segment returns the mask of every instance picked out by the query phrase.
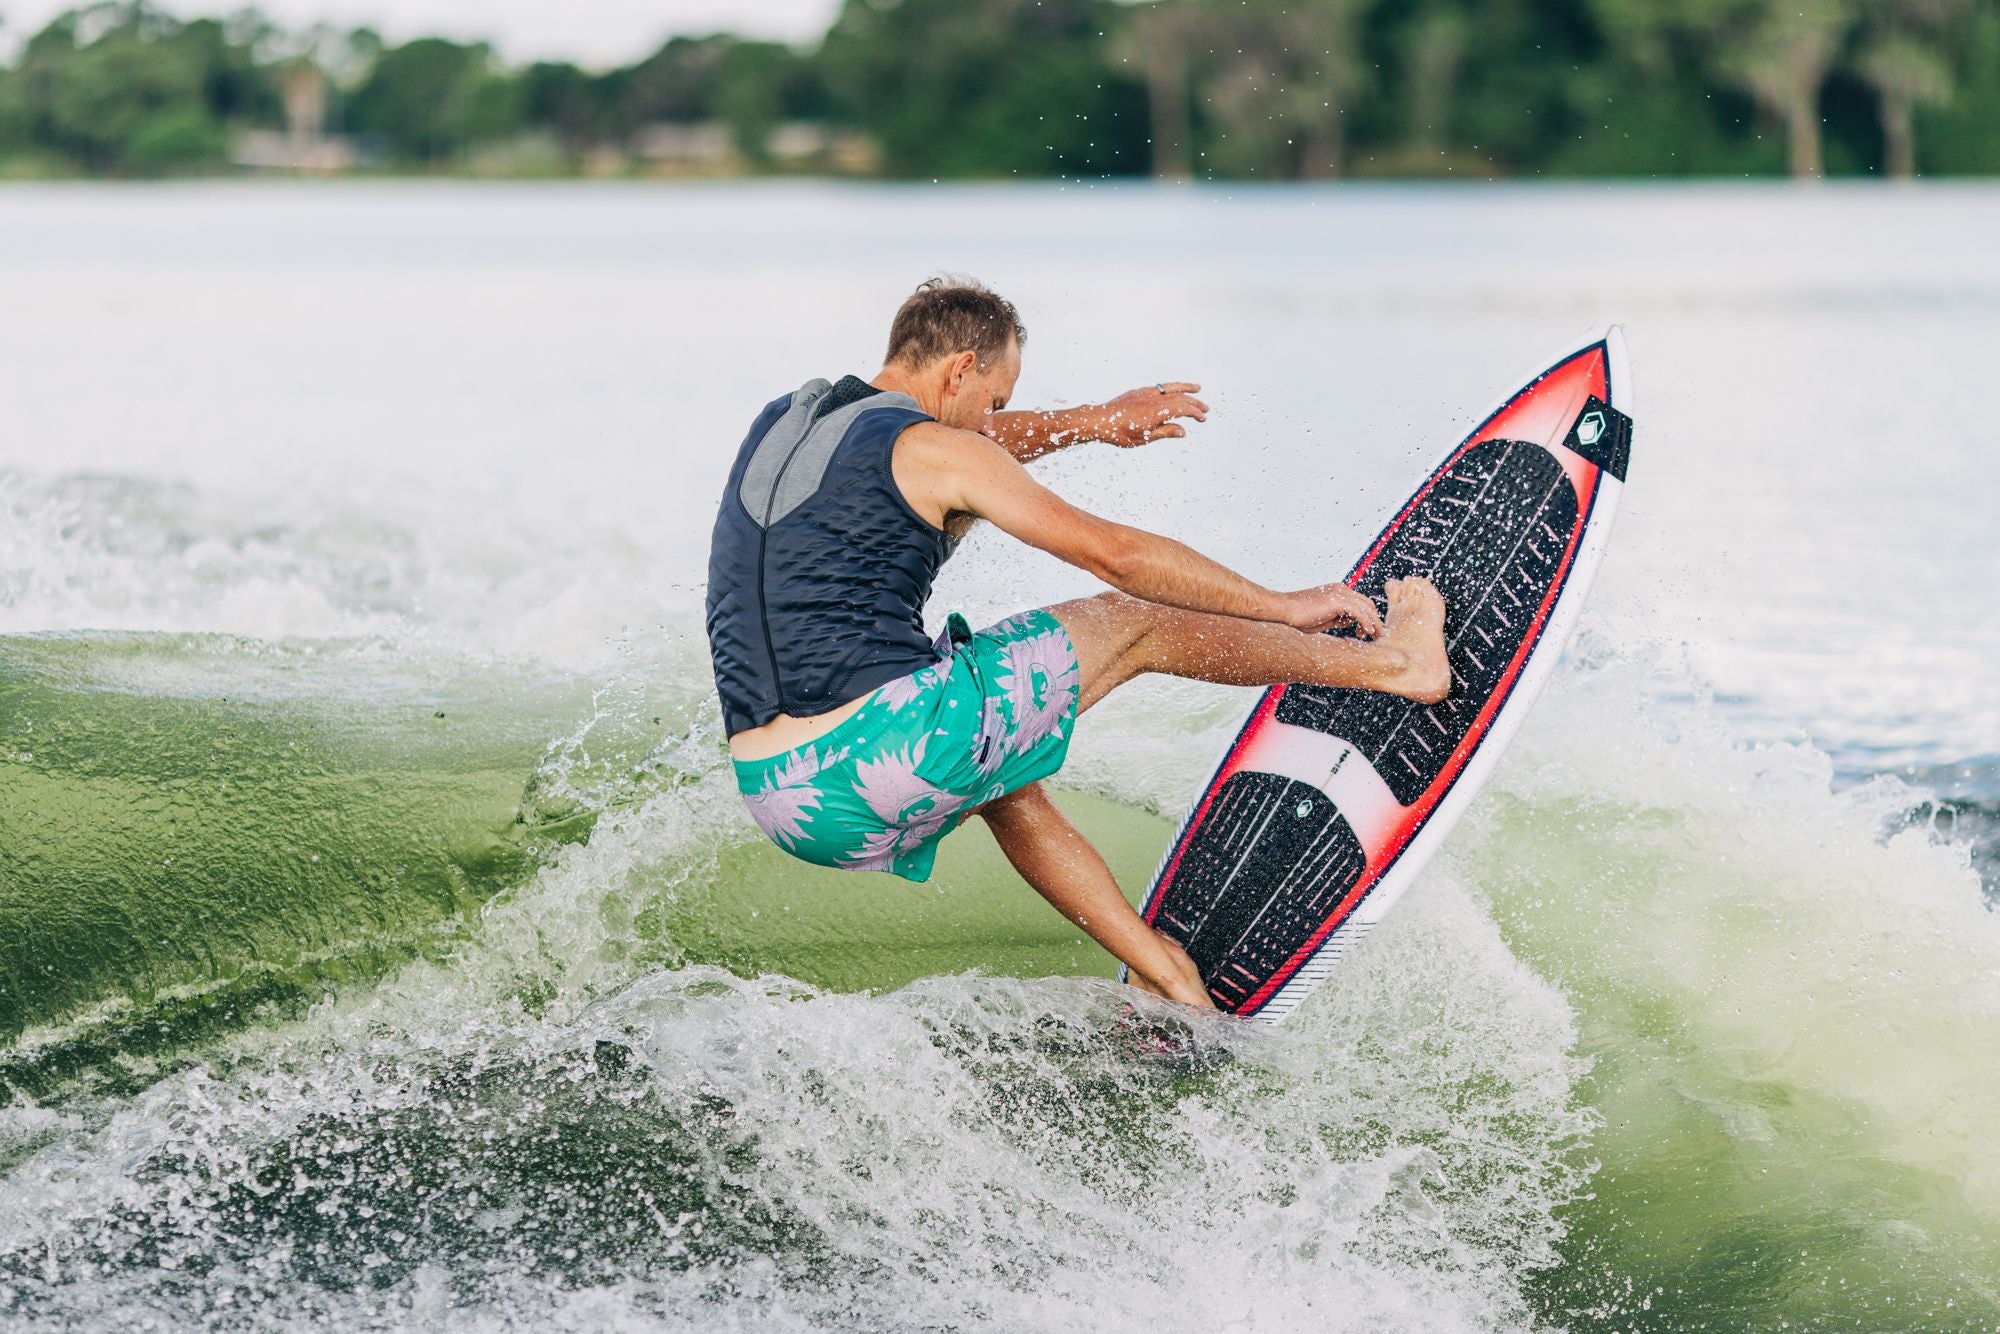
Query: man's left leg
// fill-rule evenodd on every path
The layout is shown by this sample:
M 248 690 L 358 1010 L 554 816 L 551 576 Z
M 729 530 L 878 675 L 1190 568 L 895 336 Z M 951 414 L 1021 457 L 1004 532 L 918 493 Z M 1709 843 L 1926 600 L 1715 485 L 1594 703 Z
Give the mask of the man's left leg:
M 1261 685 L 1289 680 L 1381 690 L 1422 699 L 1441 698 L 1449 677 L 1444 658 L 1442 601 L 1427 580 L 1403 580 L 1390 585 L 1388 625 L 1380 641 L 1370 642 L 1311 634 L 1276 625 L 1172 608 L 1113 593 L 1049 608 L 1064 626 L 1080 661 L 1079 713 L 1137 675 L 1156 672 L 1228 684 Z M 1183 948 L 1146 924 L 1125 900 L 1105 861 L 1036 783 L 978 808 L 1009 860 L 1035 890 L 1128 966 L 1135 984 L 1191 1005 L 1213 1005 L 1196 967 Z
M 1141 988 L 1195 1007 L 1213 1005 L 1192 959 L 1179 946 L 1147 925 L 1130 907 L 1101 855 L 1051 800 L 1038 782 L 977 808 L 1018 873 L 1054 907 L 1130 968 L 1132 981 Z
M 1077 657 L 1080 674 L 1079 712 L 1085 711 L 1117 687 L 1141 675 L 1156 673 L 1228 685 L 1261 686 L 1283 682 L 1381 691 L 1431 704 L 1445 698 L 1451 680 L 1444 637 L 1444 603 L 1427 579 L 1391 580 L 1386 589 L 1388 607 L 1383 633 L 1373 641 L 1301 631 L 1284 625 L 1176 608 L 1117 593 L 1106 593 L 1047 608 L 1065 628 Z

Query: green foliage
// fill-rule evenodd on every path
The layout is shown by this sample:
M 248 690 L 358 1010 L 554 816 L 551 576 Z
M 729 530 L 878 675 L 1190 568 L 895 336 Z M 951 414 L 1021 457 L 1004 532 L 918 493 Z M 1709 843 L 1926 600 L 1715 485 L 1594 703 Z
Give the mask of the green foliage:
M 26 80 L 15 71 L 0 69 L 0 160 L 27 154 L 34 149 L 33 123 L 26 96 Z
M 1920 109 L 1916 114 L 1919 166 L 1930 173 L 2000 175 L 2000 5 L 1987 5 L 1954 27 L 1948 38 L 1951 48 L 1959 53 L 1956 88 L 1948 102 Z
M 523 128 L 524 84 L 522 76 L 495 69 L 490 48 L 483 44 L 461 44 L 437 38 L 423 38 L 383 51 L 349 101 L 348 113 L 353 129 L 380 137 L 392 158 L 432 166 L 443 165 L 476 141 L 517 134 Z
M 617 90 L 615 126 L 626 133 L 650 122 L 692 123 L 708 118 L 717 73 L 734 39 L 724 36 L 698 38 L 674 37 L 648 58 L 612 77 Z
M 714 115 L 729 126 L 738 149 L 749 162 L 763 164 L 768 158 L 766 146 L 771 133 L 786 115 L 788 85 L 794 82 L 805 60 L 781 44 L 766 42 L 737 42 L 728 47 L 717 61 L 710 80 L 708 103 Z
M 1110 0 L 989 0 L 973 6 L 960 0 L 847 0 L 818 56 L 829 89 L 879 144 L 887 171 L 909 177 L 1048 176 L 1141 171 L 1146 165 L 1144 108 L 1137 82 L 1111 65 L 1105 33 L 1121 16 Z
M 222 159 L 227 151 L 227 139 L 222 127 L 199 106 L 185 105 L 163 110 L 138 125 L 123 149 L 124 162 L 135 171 L 152 174 L 163 174 L 181 170 L 196 169 Z
M 143 5 L 101 5 L 63 15 L 28 42 L 9 83 L 18 83 L 17 121 L 25 124 L 31 142 L 102 172 L 141 170 L 168 164 L 180 169 L 220 160 L 223 146 L 218 136 L 200 130 L 214 115 L 212 97 L 237 98 L 242 91 L 228 76 L 241 66 L 215 24 L 181 26 Z
M 1416 32 L 1399 43 L 1398 83 L 1407 117 L 1394 141 L 1458 152 L 1504 175 L 1551 170 L 1553 161 L 1590 123 L 1579 113 L 1584 100 L 1602 102 L 1604 75 L 1616 60 L 1581 0 L 1468 0 L 1460 4 L 1419 6 L 1412 18 Z M 1443 31 L 1456 39 L 1455 60 L 1442 64 L 1433 52 L 1428 70 L 1423 63 L 1425 26 L 1436 26 L 1440 10 L 1453 21 Z M 1504 62 L 1483 58 L 1480 53 L 1497 49 L 1518 53 Z M 1700 114 L 1699 89 L 1695 91 L 1695 112 Z
M 1265 179 L 1320 178 L 1341 175 L 1345 164 L 1347 111 L 1364 100 L 1373 83 L 1362 47 L 1363 0 L 1319 0 L 1313 4 L 1295 4 L 1287 0 L 1240 0 L 1236 6 L 1216 9 L 1214 32 L 1222 39 L 1212 50 L 1201 100 L 1209 132 L 1202 152 L 1211 173 Z
M 1545 144 L 1536 168 L 1547 176 L 1660 178 L 1775 175 L 1785 170 L 1783 139 L 1763 124 L 1751 97 L 1737 89 L 1705 87 L 1687 52 L 1660 51 L 1654 60 L 1614 54 L 1567 86 L 1568 100 L 1550 119 L 1561 126 L 1556 142 Z
M 606 82 L 572 64 L 544 62 L 531 65 L 522 73 L 520 114 L 528 123 L 544 127 L 574 151 L 604 138 L 608 131 L 610 106 Z
M 254 13 L 182 22 L 140 0 L 115 0 L 69 11 L 26 39 L 12 66 L 0 66 L 0 175 L 61 169 L 111 175 L 224 170 L 238 134 L 287 127 L 286 91 L 315 69 L 327 79 L 326 114 L 308 116 L 308 130 L 350 135 L 370 161 L 433 172 L 532 159 L 554 172 L 612 161 L 659 123 L 723 125 L 742 166 L 774 169 L 769 147 L 779 126 L 803 120 L 865 137 L 888 174 L 913 178 L 1015 178 L 1169 174 L 1264 180 L 1363 175 L 1730 176 L 1797 173 L 2000 173 L 2000 0 L 846 0 L 825 39 L 813 50 L 725 35 L 677 36 L 631 66 L 600 72 L 554 61 L 507 69 L 487 46 L 424 37 L 390 48 L 371 30 L 283 32 Z

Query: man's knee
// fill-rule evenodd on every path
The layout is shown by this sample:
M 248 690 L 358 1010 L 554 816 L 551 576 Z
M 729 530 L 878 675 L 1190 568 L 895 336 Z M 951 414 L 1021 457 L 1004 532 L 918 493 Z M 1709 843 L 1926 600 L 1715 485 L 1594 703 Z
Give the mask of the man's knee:
M 1161 604 L 1151 602 L 1117 590 L 1108 590 L 1095 596 L 1092 600 L 1100 604 L 1107 616 L 1124 624 L 1143 627 L 1152 623 L 1164 608 Z
M 1088 600 L 1095 605 L 1099 616 L 1111 628 L 1119 649 L 1128 652 L 1144 643 L 1173 613 L 1175 609 L 1111 589 Z
M 1122 683 L 1154 669 L 1154 642 L 1174 610 L 1115 590 L 1071 601 L 1050 609 L 1069 633 L 1084 677 L 1080 708 L 1087 708 Z

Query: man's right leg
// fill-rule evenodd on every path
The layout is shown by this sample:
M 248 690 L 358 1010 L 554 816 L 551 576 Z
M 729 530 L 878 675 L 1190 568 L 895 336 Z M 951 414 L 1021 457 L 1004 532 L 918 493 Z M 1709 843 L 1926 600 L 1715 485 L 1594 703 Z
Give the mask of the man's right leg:
M 1378 690 L 1429 703 L 1442 699 L 1451 681 L 1443 636 L 1444 603 L 1433 586 L 1423 579 L 1394 580 L 1386 588 L 1389 607 L 1383 634 L 1373 641 L 1304 632 L 1279 624 L 1179 609 L 1113 592 L 1049 607 L 1068 633 L 1079 659 L 1081 713 L 1118 686 L 1140 675 L 1153 672 L 1225 684 L 1260 686 L 1281 682 Z
M 977 808 L 1016 872 L 1061 913 L 1129 967 L 1131 982 L 1152 993 L 1199 1007 L 1212 1005 L 1195 964 L 1181 947 L 1149 926 L 1128 904 L 1102 856 L 1045 793 L 1040 783 L 1033 783 Z

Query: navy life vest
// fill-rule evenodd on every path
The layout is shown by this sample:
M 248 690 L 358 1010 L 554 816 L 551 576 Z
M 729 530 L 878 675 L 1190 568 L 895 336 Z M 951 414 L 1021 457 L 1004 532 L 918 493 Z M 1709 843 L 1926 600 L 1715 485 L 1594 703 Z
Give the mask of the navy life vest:
M 891 472 L 895 439 L 910 425 L 932 419 L 907 395 L 881 391 L 850 375 L 834 385 L 819 379 L 768 405 L 753 424 L 734 463 L 715 523 L 707 587 L 707 625 L 717 686 L 729 734 L 769 722 L 779 714 L 820 715 L 938 660 L 923 625 L 923 611 L 936 574 L 956 544 L 909 507 Z

